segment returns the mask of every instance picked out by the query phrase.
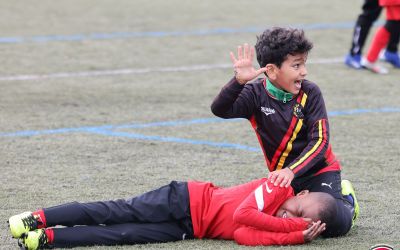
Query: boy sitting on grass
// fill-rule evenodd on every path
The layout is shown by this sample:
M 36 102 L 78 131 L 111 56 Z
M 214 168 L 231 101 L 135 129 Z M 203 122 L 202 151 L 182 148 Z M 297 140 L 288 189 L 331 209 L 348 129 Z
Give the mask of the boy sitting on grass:
M 240 244 L 253 246 L 258 245 L 278 245 L 301 244 L 312 241 L 331 224 L 337 214 L 336 200 L 330 195 L 325 193 L 303 191 L 295 196 L 291 187 L 282 187 L 271 185 L 266 177 L 240 185 L 227 188 L 218 187 L 209 182 L 199 182 L 195 181 L 181 182 L 173 181 L 167 185 L 133 198 L 85 203 L 73 202 L 38 210 L 34 212 L 26 212 L 9 217 L 9 225 L 12 236 L 18 239 L 18 244 L 30 250 L 52 247 L 71 247 L 97 245 L 113 245 L 157 243 L 199 238 L 234 240 Z M 54 227 L 60 225 L 66 227 Z
M 253 65 L 254 49 L 247 44 L 238 47 L 236 56 L 231 51 L 231 58 L 235 75 L 231 79 L 221 90 L 212 103 L 211 109 L 214 114 L 222 118 L 246 118 L 251 122 L 261 146 L 269 172 L 269 179 L 276 186 L 292 186 L 296 193 L 306 189 L 312 192 L 325 192 L 336 198 L 338 213 L 334 224 L 321 234 L 326 237 L 335 237 L 345 235 L 355 223 L 359 213 L 359 208 L 352 184 L 347 180 L 341 180 L 341 165 L 332 150 L 330 142 L 329 122 L 322 93 L 316 84 L 306 79 L 308 73 L 306 65 L 308 54 L 313 46 L 302 30 L 277 27 L 265 30 L 258 38 L 255 47 L 258 61 L 260 68 L 256 70 Z M 265 77 L 256 78 L 261 74 L 265 74 Z

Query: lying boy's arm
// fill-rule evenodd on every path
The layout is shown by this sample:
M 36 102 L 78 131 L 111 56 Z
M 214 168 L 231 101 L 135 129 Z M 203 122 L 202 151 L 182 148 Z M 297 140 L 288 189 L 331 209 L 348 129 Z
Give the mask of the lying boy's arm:
M 286 233 L 271 232 L 267 231 L 259 230 L 249 227 L 241 227 L 234 232 L 234 239 L 239 245 L 255 246 L 264 245 L 262 246 L 277 245 L 290 245 L 301 244 L 305 243 L 304 237 L 302 231 L 298 231 Z
M 318 237 L 326 228 L 326 224 L 320 221 L 313 223 L 313 225 L 307 229 L 302 231 L 298 231 L 286 233 L 281 233 L 265 231 L 250 227 L 242 227 L 237 229 L 234 233 L 234 239 L 238 244 L 252 246 L 265 245 L 263 246 L 274 245 L 287 245 L 302 244 L 308 242 L 310 242 Z
M 305 230 L 309 224 L 304 218 L 279 218 L 266 213 L 269 211 L 277 210 L 286 199 L 291 196 L 292 188 L 273 187 L 271 183 L 268 187 L 268 180 L 267 180 L 247 197 L 239 206 L 236 210 L 233 216 L 233 220 L 237 223 L 244 225 L 253 227 L 262 230 L 274 232 L 289 232 Z
M 274 232 L 290 232 L 302 230 L 306 229 L 309 223 L 300 217 L 292 218 L 280 218 L 269 215 L 259 211 L 255 209 L 248 208 L 244 209 L 236 210 L 234 217 L 234 221 L 237 223 L 248 226 L 251 226 L 261 230 L 264 230 Z

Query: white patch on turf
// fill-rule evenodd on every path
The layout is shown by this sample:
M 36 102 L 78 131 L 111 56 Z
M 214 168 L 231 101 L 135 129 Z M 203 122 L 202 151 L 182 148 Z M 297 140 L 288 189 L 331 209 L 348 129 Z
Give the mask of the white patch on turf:
M 22 81 L 39 80 L 46 79 L 65 78 L 88 77 L 108 76 L 121 75 L 132 75 L 152 73 L 167 72 L 178 72 L 201 71 L 219 69 L 228 69 L 232 68 L 232 64 L 205 64 L 203 65 L 180 66 L 174 67 L 165 67 L 143 68 L 122 69 L 108 70 L 87 71 L 77 72 L 63 72 L 47 74 L 28 74 L 9 76 L 0 76 L 0 81 Z M 308 61 L 308 64 L 328 64 L 343 63 L 343 58 L 330 58 L 325 59 L 316 59 Z

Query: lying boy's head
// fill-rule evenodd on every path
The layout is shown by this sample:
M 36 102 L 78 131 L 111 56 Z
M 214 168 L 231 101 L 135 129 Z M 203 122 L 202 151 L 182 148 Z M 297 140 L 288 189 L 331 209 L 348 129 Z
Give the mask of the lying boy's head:
M 337 207 L 335 198 L 329 194 L 321 192 L 310 192 L 307 190 L 303 190 L 295 196 L 288 199 L 282 205 L 278 210 L 276 214 L 277 217 L 286 218 L 297 217 L 310 218 L 315 222 L 319 220 L 323 223 L 327 223 L 326 224 L 327 229 L 331 225 L 335 218 L 337 211 Z
M 307 53 L 311 50 L 313 46 L 311 42 L 307 40 L 304 34 L 303 30 L 288 28 L 284 28 L 277 27 L 265 30 L 261 35 L 257 37 L 257 42 L 255 46 L 257 57 L 258 62 L 260 67 L 264 67 L 268 64 L 274 64 L 278 67 L 280 67 L 287 57 L 289 55 L 294 55 Z

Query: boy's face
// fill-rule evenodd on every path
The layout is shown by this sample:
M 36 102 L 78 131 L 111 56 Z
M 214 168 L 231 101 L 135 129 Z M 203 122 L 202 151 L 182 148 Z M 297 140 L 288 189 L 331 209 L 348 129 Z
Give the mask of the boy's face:
M 315 193 L 311 193 L 307 190 L 303 190 L 303 191 L 299 193 L 295 196 L 285 201 L 282 205 L 277 211 L 276 216 L 282 218 L 287 218 L 298 217 L 309 218 L 316 222 L 320 219 L 319 216 L 319 212 L 318 197 Z
M 282 64 L 280 68 L 272 64 L 273 69 L 272 72 L 268 72 L 268 75 L 271 82 L 278 88 L 295 95 L 299 93 L 301 86 L 302 82 L 305 78 L 307 74 L 306 63 L 307 57 L 307 53 L 302 53 L 304 54 L 288 55 L 286 60 Z

